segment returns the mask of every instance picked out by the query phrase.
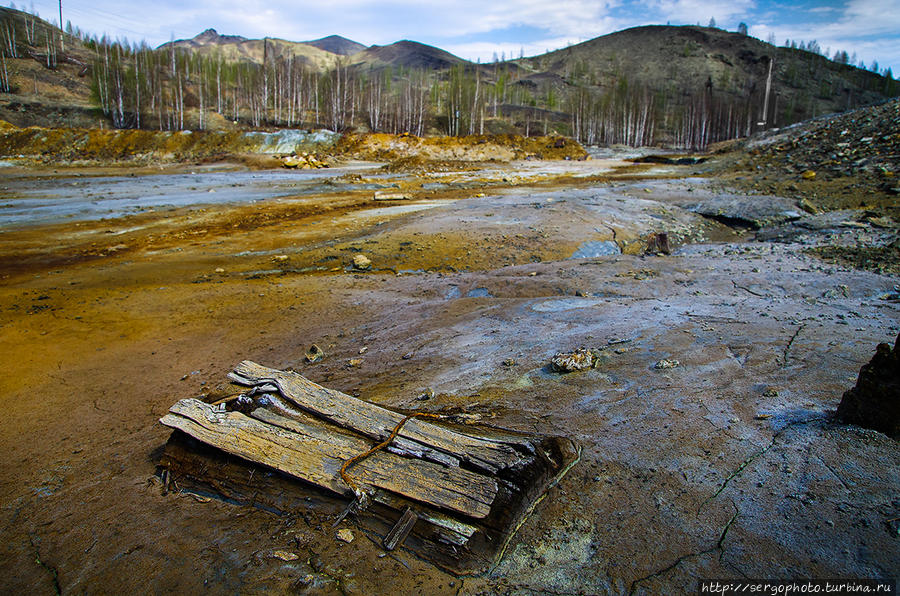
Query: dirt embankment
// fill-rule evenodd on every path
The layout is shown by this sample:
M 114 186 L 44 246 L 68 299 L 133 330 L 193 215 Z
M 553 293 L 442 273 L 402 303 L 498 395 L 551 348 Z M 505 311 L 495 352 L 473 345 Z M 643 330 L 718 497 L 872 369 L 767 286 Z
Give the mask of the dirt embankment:
M 339 135 L 326 131 L 281 130 L 276 132 L 112 130 L 69 128 L 18 127 L 0 120 L 0 157 L 57 165 L 97 165 L 226 160 L 239 160 L 256 167 L 277 167 L 282 164 L 277 158 L 314 151 L 318 160 L 361 159 L 396 162 L 398 169 L 408 169 L 440 161 L 471 162 L 499 161 L 507 162 L 517 159 L 585 160 L 589 154 L 574 140 L 562 137 L 524 137 L 517 135 L 482 135 L 462 137 L 418 137 L 410 135 L 370 134 Z
M 444 161 L 464 161 L 475 162 L 495 160 L 510 161 L 517 159 L 584 160 L 589 156 L 584 148 L 574 139 L 557 136 L 526 137 L 512 134 L 488 135 L 473 135 L 461 137 L 418 137 L 406 134 L 397 135 L 383 134 L 357 134 L 344 137 L 337 147 L 338 151 L 363 159 L 386 160 L 409 160 L 413 162 Z
M 900 120 L 900 100 L 892 100 L 881 105 L 815 120 L 748 140 L 745 145 L 745 151 L 734 155 L 733 160 L 723 160 L 724 168 L 734 168 L 735 183 L 748 189 L 781 196 L 796 196 L 804 200 L 807 210 L 868 209 L 892 215 L 896 219 L 900 213 Z
M 721 148 L 735 150 L 716 159 L 715 170 L 724 187 L 736 187 L 751 195 L 768 195 L 793 199 L 804 210 L 825 220 L 860 220 L 855 233 L 845 233 L 843 240 L 808 250 L 831 263 L 882 272 L 900 272 L 900 129 L 900 100 L 893 100 L 880 105 L 822 118 L 780 130 L 774 130 Z M 775 234 L 783 240 L 795 237 L 811 224 L 799 220 Z M 878 240 L 872 239 L 862 232 L 867 225 L 878 231 Z

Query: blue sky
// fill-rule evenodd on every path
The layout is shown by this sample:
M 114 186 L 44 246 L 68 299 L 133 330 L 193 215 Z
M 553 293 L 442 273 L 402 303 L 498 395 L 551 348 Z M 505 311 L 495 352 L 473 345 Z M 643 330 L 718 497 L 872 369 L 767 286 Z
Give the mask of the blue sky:
M 751 35 L 767 41 L 773 34 L 779 46 L 787 39 L 816 40 L 823 49 L 847 51 L 870 66 L 874 60 L 900 74 L 900 0 L 797 0 L 604 0 L 458 0 L 451 2 L 432 0 L 331 0 L 308 2 L 293 0 L 156 0 L 141 2 L 107 0 L 63 0 L 63 19 L 91 32 L 159 44 L 174 38 L 189 38 L 209 27 L 219 32 L 257 38 L 265 35 L 300 41 L 338 34 L 368 45 L 410 39 L 434 45 L 468 59 L 490 61 L 494 54 L 508 56 L 535 55 L 629 27 L 647 24 L 708 24 L 712 17 L 720 28 L 734 30 L 741 21 L 749 25 Z M 21 0 L 16 7 L 35 11 L 48 20 L 58 20 L 58 0 Z

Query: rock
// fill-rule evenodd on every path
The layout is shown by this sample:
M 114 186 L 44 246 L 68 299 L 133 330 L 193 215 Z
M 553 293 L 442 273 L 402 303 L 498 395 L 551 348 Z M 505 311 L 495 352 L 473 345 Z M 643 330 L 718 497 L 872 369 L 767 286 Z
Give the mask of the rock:
M 340 530 L 336 533 L 336 538 L 341 541 L 349 544 L 353 542 L 355 538 L 353 532 L 349 529 L 344 528 Z
M 355 358 L 348 360 L 348 364 L 347 362 L 349 368 L 359 368 L 362 364 L 364 359 L 360 358 Z
M 354 269 L 361 271 L 369 270 L 371 267 L 371 260 L 364 255 L 360 254 L 356 254 L 353 258 L 352 264 Z
M 302 163 L 306 163 L 297 156 L 293 155 L 288 157 L 283 158 L 282 163 L 283 167 L 293 169 L 300 167 Z
M 671 369 L 675 368 L 680 366 L 680 361 L 673 359 L 661 359 L 654 364 L 654 368 L 658 370 Z
M 554 371 L 563 373 L 584 370 L 595 367 L 596 363 L 595 355 L 592 350 L 582 348 L 573 352 L 567 353 L 558 353 L 551 358 L 551 367 Z
M 581 244 L 569 259 L 595 258 L 597 257 L 621 254 L 621 249 L 615 242 L 609 240 L 605 241 L 587 241 Z M 532 273 L 529 275 L 536 275 L 536 273 Z
M 816 175 L 816 172 L 811 170 L 805 170 L 801 175 L 801 177 L 805 180 L 811 180 L 815 179 Z
M 395 191 L 375 191 L 373 199 L 376 201 L 406 200 L 412 199 L 412 195 L 408 193 Z
M 856 385 L 844 394 L 837 410 L 836 418 L 846 423 L 854 424 L 882 432 L 895 439 L 900 441 L 900 334 L 893 348 L 887 343 L 878 344 L 875 354 L 870 362 L 861 368 Z
M 483 287 L 478 287 L 471 290 L 467 292 L 466 297 L 476 298 L 481 297 L 493 297 L 489 290 Z
M 287 562 L 294 561 L 300 558 L 297 554 L 292 552 L 279 550 L 276 550 L 271 553 L 272 557 L 282 560 Z
M 690 211 L 730 226 L 746 226 L 757 229 L 786 222 L 800 218 L 795 201 L 786 198 L 768 195 L 754 196 L 752 201 L 748 201 L 746 196 L 727 193 L 721 193 L 694 198 L 674 197 L 667 201 Z
M 426 401 L 432 399 L 435 395 L 434 391 L 430 388 L 426 388 L 420 395 L 416 397 L 416 401 Z
M 671 165 L 695 165 L 704 163 L 708 159 L 704 157 L 694 157 L 690 156 L 684 157 L 671 157 L 659 155 L 648 155 L 631 160 L 634 163 L 645 163 Z
M 867 217 L 866 220 L 871 224 L 877 227 L 885 229 L 892 229 L 898 227 L 898 224 L 891 217 L 884 216 L 880 217 Z
M 671 254 L 669 243 L 668 233 L 662 232 L 649 234 L 644 254 L 662 254 L 667 255 Z
M 803 198 L 799 203 L 799 207 L 804 211 L 808 213 L 813 215 L 817 214 L 821 212 L 816 206 L 807 199 Z
M 829 289 L 823 293 L 822 297 L 827 299 L 848 298 L 850 297 L 850 291 L 848 286 L 844 284 L 840 284 L 835 288 Z
M 316 169 L 328 167 L 328 165 L 318 160 L 314 155 L 310 155 L 306 153 L 302 153 L 299 155 L 296 154 L 282 158 L 282 166 L 291 169 Z
M 312 363 L 319 361 L 325 357 L 325 353 L 320 347 L 313 343 L 307 352 L 306 351 L 305 358 L 307 362 Z

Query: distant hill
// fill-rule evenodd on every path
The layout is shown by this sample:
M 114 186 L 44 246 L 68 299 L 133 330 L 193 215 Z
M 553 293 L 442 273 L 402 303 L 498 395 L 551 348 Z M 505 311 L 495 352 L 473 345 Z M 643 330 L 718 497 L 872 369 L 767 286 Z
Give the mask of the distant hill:
M 269 57 L 285 57 L 292 54 L 314 68 L 325 69 L 333 67 L 339 58 L 348 57 L 350 64 L 359 68 L 370 68 L 379 69 L 387 67 L 417 68 L 432 71 L 443 70 L 455 64 L 467 63 L 462 59 L 438 48 L 413 41 L 403 40 L 389 45 L 367 47 L 362 44 L 337 35 L 333 35 L 312 41 L 294 42 L 276 38 L 250 39 L 235 35 L 219 35 L 214 29 L 209 29 L 190 39 L 173 41 L 162 45 L 158 49 L 166 49 L 172 46 L 208 55 L 216 52 L 232 60 L 242 59 L 262 63 L 264 43 L 268 44 L 267 50 Z
M 757 107 L 751 118 L 751 126 L 761 118 L 764 94 L 770 59 L 774 60 L 768 119 L 768 125 L 780 126 L 820 115 L 872 104 L 897 92 L 897 87 L 878 74 L 844 64 L 840 64 L 812 52 L 774 46 L 752 37 L 715 28 L 692 26 L 645 26 L 620 31 L 543 55 L 512 61 L 520 70 L 519 84 L 535 87 L 552 84 L 558 88 L 580 86 L 599 93 L 607 93 L 625 85 L 639 85 L 671 99 L 687 95 L 743 101 Z
M 248 40 L 247 38 L 236 35 L 221 35 L 214 29 L 211 28 L 206 30 L 189 40 L 180 40 L 172 44 L 178 46 L 200 47 L 208 45 L 240 43 Z
M 277 38 L 251 39 L 236 35 L 220 35 L 213 29 L 209 29 L 190 39 L 173 41 L 161 45 L 158 49 L 166 50 L 172 47 L 189 50 L 202 55 L 210 55 L 217 54 L 228 60 L 243 60 L 261 64 L 264 58 L 285 58 L 292 56 L 311 67 L 319 70 L 333 67 L 340 54 L 332 52 L 304 42 L 295 42 Z
M 302 42 L 303 43 L 331 53 L 346 56 L 352 55 L 367 48 L 362 44 L 337 35 L 331 35 L 320 39 Z
M 381 46 L 373 46 L 349 57 L 353 66 L 367 66 L 375 68 L 380 68 L 389 66 L 394 67 L 414 68 L 428 70 L 444 70 L 454 65 L 468 63 L 467 61 L 441 49 L 414 41 L 402 40 L 389 45 Z
M 390 132 L 469 134 L 488 133 L 565 134 L 588 144 L 656 144 L 698 149 L 714 142 L 878 102 L 900 94 L 900 84 L 893 79 L 803 50 L 777 47 L 746 35 L 700 26 L 644 26 L 621 31 L 542 55 L 489 64 L 475 64 L 436 47 L 409 40 L 371 48 L 334 34 L 304 43 L 275 38 L 251 39 L 207 29 L 193 38 L 168 42 L 155 50 L 118 46 L 115 42 L 82 34 L 67 35 L 39 18 L 17 10 L 0 8 L 0 31 L 11 31 L 16 43 L 0 45 L 0 117 L 22 127 L 30 124 L 178 128 L 291 127 L 328 127 L 334 130 L 366 129 Z M 771 91 L 766 92 L 771 67 Z

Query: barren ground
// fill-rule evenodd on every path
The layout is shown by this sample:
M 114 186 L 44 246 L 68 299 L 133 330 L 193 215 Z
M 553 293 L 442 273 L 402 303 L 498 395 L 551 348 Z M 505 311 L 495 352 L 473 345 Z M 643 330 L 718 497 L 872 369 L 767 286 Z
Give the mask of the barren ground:
M 329 172 L 330 182 L 273 174 L 232 170 L 233 179 L 202 178 L 224 170 L 169 172 L 166 192 L 186 199 L 141 203 L 159 177 L 139 170 L 132 182 L 111 180 L 131 171 L 1 169 L 0 248 L 0 353 L 8 371 L 0 382 L 5 421 L 0 432 L 0 569 L 5 593 L 260 593 L 676 593 L 696 590 L 698 577 L 896 577 L 900 564 L 898 529 L 900 451 L 896 442 L 876 432 L 834 424 L 827 418 L 879 342 L 893 342 L 898 330 L 897 276 L 826 262 L 807 249 L 825 246 L 885 245 L 897 239 L 896 225 L 855 210 L 806 215 L 790 197 L 738 197 L 694 175 L 695 167 L 640 167 L 596 159 L 588 162 L 521 162 L 465 171 L 391 175 L 367 163 Z M 493 571 L 480 577 L 452 577 L 403 550 L 385 556 L 377 541 L 346 521 L 358 539 L 338 543 L 330 526 L 337 511 L 321 505 L 288 516 L 160 490 L 156 465 L 169 432 L 156 422 L 177 399 L 221 391 L 227 370 L 243 358 L 298 371 L 315 381 L 390 407 L 431 411 L 460 408 L 482 423 L 532 433 L 569 435 L 583 446 L 582 460 L 524 524 L 513 547 Z M 552 354 L 580 347 L 604 349 L 600 368 L 564 375 L 546 372 Z M 640 256 L 647 234 L 668 231 L 675 251 L 669 256 Z M 30 200 L 50 205 L 41 225 L 25 225 L 11 216 Z M 727 227 L 751 204 L 761 204 L 762 231 Z M 212 203 L 208 191 L 246 183 L 247 194 Z M 411 200 L 375 203 L 371 194 L 380 187 L 410 193 Z M 324 361 L 306 365 L 302 355 L 313 342 L 327 351 Z M 372 271 L 353 271 L 349 264 L 358 252 L 372 259 Z M 275 557 L 276 550 L 298 554 L 292 562 Z M 663 359 L 679 361 L 675 368 L 655 368 Z M 435 398 L 415 400 L 428 387 Z

